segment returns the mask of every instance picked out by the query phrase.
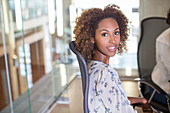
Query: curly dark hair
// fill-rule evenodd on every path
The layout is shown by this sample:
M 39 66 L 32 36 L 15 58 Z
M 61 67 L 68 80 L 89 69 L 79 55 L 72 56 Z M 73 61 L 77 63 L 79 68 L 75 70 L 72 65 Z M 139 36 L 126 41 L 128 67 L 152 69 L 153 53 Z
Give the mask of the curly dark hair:
M 88 9 L 83 11 L 80 17 L 77 17 L 76 21 L 76 25 L 74 29 L 75 39 L 75 47 L 82 55 L 86 60 L 88 60 L 92 59 L 94 49 L 94 45 L 91 41 L 91 39 L 95 37 L 95 32 L 98 27 L 99 22 L 104 19 L 106 18 L 110 18 L 110 17 L 116 20 L 119 26 L 120 30 L 120 43 L 118 49 L 118 53 L 120 54 L 125 50 L 127 50 L 126 45 L 126 41 L 128 37 L 128 20 L 126 17 L 119 8 L 118 6 L 114 5 L 107 5 L 103 10 L 99 8 L 94 8 Z
M 167 13 L 167 19 L 166 20 L 167 24 L 169 24 L 170 26 L 170 7 Z

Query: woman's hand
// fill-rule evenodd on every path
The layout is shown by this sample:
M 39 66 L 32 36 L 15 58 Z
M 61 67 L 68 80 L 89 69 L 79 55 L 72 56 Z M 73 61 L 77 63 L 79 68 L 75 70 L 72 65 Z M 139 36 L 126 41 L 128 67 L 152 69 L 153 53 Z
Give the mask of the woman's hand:
M 129 100 L 131 105 L 136 104 L 141 104 L 141 105 L 143 112 L 144 113 L 153 113 L 153 111 L 150 105 L 145 98 L 137 97 L 128 97 Z
M 128 99 L 130 102 L 130 104 L 138 104 L 136 103 L 141 104 L 146 104 L 147 102 L 148 101 L 144 98 L 140 97 L 128 97 Z

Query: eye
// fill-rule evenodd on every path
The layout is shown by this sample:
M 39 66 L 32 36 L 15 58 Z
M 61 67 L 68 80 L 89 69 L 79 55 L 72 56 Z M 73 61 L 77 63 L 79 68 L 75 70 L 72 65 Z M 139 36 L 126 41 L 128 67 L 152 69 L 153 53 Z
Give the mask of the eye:
M 119 35 L 121 33 L 119 31 L 115 31 L 114 34 L 115 35 Z
M 108 37 L 108 33 L 102 33 L 102 36 L 106 37 L 107 35 Z

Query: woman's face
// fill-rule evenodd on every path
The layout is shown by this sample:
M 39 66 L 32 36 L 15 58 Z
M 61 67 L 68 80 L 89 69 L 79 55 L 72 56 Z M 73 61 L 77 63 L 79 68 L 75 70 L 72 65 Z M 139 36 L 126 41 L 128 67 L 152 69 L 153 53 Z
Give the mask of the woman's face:
M 118 24 L 115 19 L 111 18 L 106 18 L 102 20 L 101 20 L 98 25 L 98 27 L 95 32 L 95 36 L 94 40 L 95 46 L 95 50 L 99 52 L 100 53 L 101 53 L 100 55 L 109 57 L 113 57 L 116 53 L 116 51 L 119 45 L 120 41 L 120 30 Z

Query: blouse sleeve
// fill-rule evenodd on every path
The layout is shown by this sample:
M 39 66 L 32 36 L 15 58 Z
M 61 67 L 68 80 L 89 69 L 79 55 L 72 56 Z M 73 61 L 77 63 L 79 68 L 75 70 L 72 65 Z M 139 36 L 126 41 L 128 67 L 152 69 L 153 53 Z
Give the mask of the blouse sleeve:
M 170 54 L 170 46 L 160 42 L 158 42 L 157 45 L 157 52 L 159 53 L 161 61 L 162 61 L 165 67 L 168 72 L 168 75 L 170 75 L 170 56 L 169 58 Z

